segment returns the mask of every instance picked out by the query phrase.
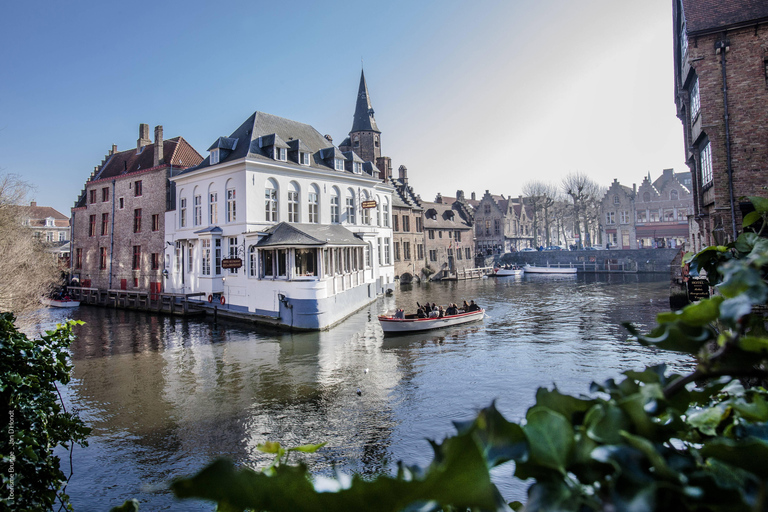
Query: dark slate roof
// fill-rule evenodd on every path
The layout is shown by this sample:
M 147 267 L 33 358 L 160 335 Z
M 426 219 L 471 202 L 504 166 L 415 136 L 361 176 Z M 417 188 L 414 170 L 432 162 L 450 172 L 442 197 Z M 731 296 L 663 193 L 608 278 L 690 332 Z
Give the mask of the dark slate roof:
M 299 139 L 291 140 L 287 143 L 291 151 L 296 152 L 296 151 L 307 152 L 311 152 L 311 149 L 304 143 Z
M 273 154 L 268 143 L 276 143 L 281 147 L 294 149 L 295 145 L 293 141 L 299 140 L 303 151 L 311 152 L 310 167 L 325 170 L 334 170 L 332 158 L 345 158 L 341 151 L 312 126 L 262 112 L 257 111 L 242 123 L 228 138 L 239 140 L 233 151 L 221 157 L 220 164 L 245 158 L 257 161 L 274 161 Z M 187 169 L 181 175 L 211 166 L 209 162 L 210 157 L 206 157 L 198 166 L 192 169 Z M 260 145 L 258 137 L 263 137 Z M 295 163 L 295 158 L 288 160 Z
M 425 202 L 421 204 L 425 211 L 424 222 L 424 228 L 437 229 L 455 229 L 464 230 L 471 229 L 471 226 L 467 219 L 463 216 L 461 210 L 454 208 L 450 205 L 438 203 Z M 429 216 L 431 210 L 434 210 L 436 219 Z
M 377 127 L 374 117 L 374 112 L 371 104 L 366 81 L 364 76 L 364 72 L 361 71 L 361 76 L 355 110 L 353 124 L 350 134 L 355 132 L 364 131 L 371 131 L 381 133 Z
M 764 0 L 731 0 L 727 1 L 715 0 L 682 0 L 686 25 L 687 34 L 711 31 L 739 25 L 754 21 L 768 19 L 768 3 Z
M 353 151 L 348 151 L 342 153 L 345 158 L 349 161 L 350 160 L 353 162 L 363 163 L 364 161 Z
M 216 142 L 209 147 L 207 151 L 212 151 L 210 150 L 217 149 L 232 150 L 236 147 L 237 139 L 228 138 L 223 136 L 218 138 Z
M 412 187 L 393 177 L 388 177 L 388 183 L 394 188 L 393 199 L 393 205 L 397 207 L 410 208 L 418 211 L 422 210 L 420 198 L 415 195 Z
M 257 247 L 284 246 L 364 246 L 367 244 L 353 233 L 341 225 L 337 224 L 326 225 L 318 224 L 291 224 L 282 222 L 266 230 L 267 235 L 257 243 Z
M 219 227 L 215 226 L 211 226 L 194 232 L 194 234 L 205 234 L 209 233 L 214 234 L 219 234 L 223 233 L 223 230 Z

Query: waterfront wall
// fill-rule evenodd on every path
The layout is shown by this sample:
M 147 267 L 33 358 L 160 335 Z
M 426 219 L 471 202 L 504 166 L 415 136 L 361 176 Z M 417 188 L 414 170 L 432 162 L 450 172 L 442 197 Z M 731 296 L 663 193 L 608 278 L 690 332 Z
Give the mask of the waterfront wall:
M 507 263 L 519 265 L 529 264 L 536 266 L 570 266 L 585 267 L 587 271 L 621 271 L 659 273 L 670 273 L 673 260 L 681 249 L 663 249 L 606 250 L 556 251 L 516 252 L 490 258 L 495 262 Z

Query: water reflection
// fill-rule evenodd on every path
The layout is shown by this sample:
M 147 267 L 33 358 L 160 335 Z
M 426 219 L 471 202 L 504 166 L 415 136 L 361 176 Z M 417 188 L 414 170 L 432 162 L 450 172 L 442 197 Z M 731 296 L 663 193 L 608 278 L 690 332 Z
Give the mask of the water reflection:
M 368 474 L 390 469 L 390 461 L 427 464 L 432 452 L 424 438 L 441 439 L 453 432 L 452 421 L 466 419 L 493 400 L 507 417 L 519 420 L 533 401 L 537 387 L 555 384 L 566 393 L 585 393 L 589 382 L 617 376 L 619 372 L 670 359 L 626 341 L 626 334 L 617 323 L 626 319 L 647 327 L 666 306 L 666 282 L 628 276 L 546 278 L 545 275 L 404 287 L 393 297 L 382 299 L 328 332 L 291 334 L 264 331 L 240 324 L 218 323 L 95 308 L 81 308 L 73 314 L 87 323 L 77 328 L 78 338 L 72 349 L 75 362 L 74 379 L 67 390 L 67 398 L 94 428 L 90 447 L 75 452 L 76 474 L 68 489 L 76 509 L 106 509 L 132 497 L 140 499 L 143 509 L 206 510 L 210 506 L 173 500 L 162 488 L 167 479 L 194 471 L 213 457 L 223 455 L 258 468 L 270 460 L 255 447 L 269 439 L 289 446 L 327 440 L 327 448 L 305 458 L 315 472 L 329 473 L 334 466 L 349 472 Z M 417 302 L 459 303 L 472 298 L 488 310 L 488 318 L 482 323 L 416 335 L 385 339 L 374 317 L 397 306 L 412 310 Z M 505 469 L 494 475 L 507 499 L 522 499 L 525 485 L 511 481 Z M 690 364 L 683 359 L 671 361 L 676 367 Z

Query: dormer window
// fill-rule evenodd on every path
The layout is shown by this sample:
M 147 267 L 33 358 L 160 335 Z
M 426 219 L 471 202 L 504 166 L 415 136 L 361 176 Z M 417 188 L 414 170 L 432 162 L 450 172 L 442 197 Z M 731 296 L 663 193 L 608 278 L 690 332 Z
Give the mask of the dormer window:
M 54 219 L 52 218 L 47 218 L 46 221 L 46 227 L 53 227 L 54 225 Z
M 345 170 L 344 159 L 339 158 L 335 158 L 337 159 L 334 159 L 334 166 L 335 170 L 337 170 L 341 171 Z
M 274 147 L 274 159 L 280 161 L 286 161 L 286 149 L 284 148 L 278 147 Z
M 220 151 L 217 147 L 216 149 L 212 149 L 210 152 L 210 165 L 214 165 L 219 163 L 220 159 Z
M 356 174 L 362 174 L 363 165 L 362 162 L 353 162 L 353 172 Z
M 306 166 L 310 165 L 310 157 L 309 153 L 305 152 L 300 152 L 299 155 L 299 163 L 302 165 L 306 165 Z

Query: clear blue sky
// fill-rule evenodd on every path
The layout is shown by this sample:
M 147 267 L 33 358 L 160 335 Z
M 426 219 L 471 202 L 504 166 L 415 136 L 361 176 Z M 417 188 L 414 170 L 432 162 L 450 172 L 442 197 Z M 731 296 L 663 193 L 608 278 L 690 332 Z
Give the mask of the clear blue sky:
M 65 2 L 34 1 L 5 3 L 0 33 L 0 172 L 19 174 L 37 188 L 30 198 L 67 214 L 93 168 L 115 143 L 121 151 L 135 146 L 140 123 L 163 125 L 165 138 L 182 135 L 202 154 L 219 135 L 228 135 L 256 109 L 309 124 L 340 143 L 351 127 L 362 58 L 384 150 L 396 169 L 406 164 L 411 184 L 424 200 L 433 200 L 437 192 L 453 196 L 457 189 L 517 196 L 528 179 L 558 182 L 568 171 L 584 171 L 606 187 L 615 178 L 630 187 L 649 172 L 655 177 L 664 167 L 684 171 L 681 123 L 674 117 L 671 0 L 618 1 L 614 0 L 543 0 L 539 2 L 477 0 L 282 2 L 247 1 Z

